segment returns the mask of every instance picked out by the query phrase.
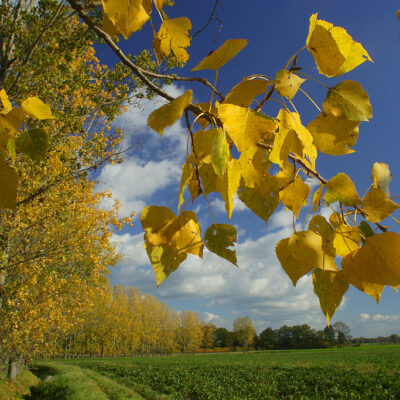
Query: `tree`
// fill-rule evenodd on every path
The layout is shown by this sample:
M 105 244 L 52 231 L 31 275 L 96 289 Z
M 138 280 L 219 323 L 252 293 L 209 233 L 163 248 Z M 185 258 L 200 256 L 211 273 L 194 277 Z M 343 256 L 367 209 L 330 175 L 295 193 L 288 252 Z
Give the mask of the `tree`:
M 215 341 L 215 337 L 216 327 L 214 324 L 210 323 L 206 324 L 204 324 L 202 328 L 202 344 L 201 346 L 203 349 L 205 353 L 207 349 L 211 349 L 213 346 Z
M 234 320 L 233 325 L 233 331 L 237 340 L 243 348 L 243 351 L 247 351 L 249 346 L 253 343 L 254 339 L 256 333 L 250 318 L 246 316 L 247 317 L 239 317 Z
M 350 329 L 346 323 L 340 321 L 336 321 L 332 326 L 337 336 L 337 340 L 338 344 L 343 345 L 348 341 L 351 340 Z
M 371 59 L 366 50 L 343 30 L 312 15 L 304 47 L 290 57 L 284 66 L 270 78 L 256 74 L 237 83 L 225 96 L 202 76 L 192 78 L 156 73 L 142 68 L 129 59 L 117 45 L 116 39 L 120 34 L 126 39 L 150 19 L 152 5 L 149 1 L 136 0 L 135 5 L 141 13 L 132 13 L 127 7 L 124 12 L 113 2 L 102 2 L 104 21 L 102 29 L 82 3 L 67 0 L 83 21 L 101 38 L 144 85 L 170 102 L 150 114 L 148 125 L 160 134 L 185 113 L 190 141 L 189 153 L 183 166 L 178 205 L 179 216 L 167 207 L 149 206 L 142 211 L 141 221 L 145 234 L 145 247 L 154 269 L 158 286 L 191 254 L 202 257 L 204 247 L 236 265 L 236 252 L 232 248 L 237 240 L 236 228 L 232 225 L 215 223 L 208 227 L 202 236 L 195 212 L 181 210 L 187 186 L 192 201 L 217 191 L 224 201 L 228 217 L 232 214 L 233 198 L 236 193 L 247 207 L 266 222 L 281 202 L 298 219 L 300 210 L 310 197 L 310 187 L 306 179 L 313 176 L 321 185 L 312 197 L 313 215 L 306 229 L 280 241 L 276 248 L 278 259 L 294 285 L 305 274 L 312 273 L 315 292 L 328 322 L 336 310 L 350 284 L 372 296 L 378 301 L 385 285 L 395 287 L 400 284 L 399 263 L 400 235 L 389 231 L 380 222 L 400 207 L 389 198 L 390 171 L 385 163 L 375 163 L 372 168 L 372 185 L 366 196 L 360 198 L 350 177 L 341 172 L 327 180 L 318 173 L 315 164 L 318 152 L 333 155 L 349 154 L 356 141 L 360 123 L 372 119 L 372 110 L 368 95 L 359 83 L 346 79 L 332 87 L 301 71 L 300 61 L 301 51 L 308 50 L 314 58 L 320 74 L 326 77 L 338 77 Z M 155 1 L 154 5 L 162 19 L 158 33 L 154 22 L 153 50 L 159 65 L 166 58 L 175 57 L 177 63 L 184 64 L 188 59 L 190 20 L 185 17 L 168 19 L 163 1 Z M 293 102 L 306 79 L 315 81 L 328 90 L 321 108 L 312 100 L 319 112 L 315 119 L 304 125 Z M 210 102 L 205 105 L 194 104 L 192 89 L 174 100 L 152 78 L 170 81 L 200 82 L 211 90 Z M 208 69 L 217 71 L 247 45 L 246 39 L 229 40 L 199 63 L 192 71 Z M 339 204 L 340 213 L 333 212 L 328 220 L 319 213 L 321 205 Z M 267 115 L 270 100 L 279 100 L 282 106 L 276 117 Z M 342 257 L 341 269 L 335 264 L 336 257 Z
M 225 328 L 220 327 L 215 329 L 215 347 L 228 348 L 233 346 L 233 340 L 232 333 Z

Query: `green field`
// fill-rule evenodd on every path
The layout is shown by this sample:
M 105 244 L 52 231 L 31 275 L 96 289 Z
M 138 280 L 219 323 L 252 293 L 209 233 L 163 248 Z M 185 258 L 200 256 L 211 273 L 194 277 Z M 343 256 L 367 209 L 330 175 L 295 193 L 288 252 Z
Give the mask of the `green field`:
M 218 354 L 183 356 L 69 360 L 68 363 L 105 375 L 117 382 L 132 389 L 146 399 L 207 400 L 229 399 L 233 400 L 246 399 L 252 400 L 273 399 L 400 399 L 400 346 L 388 345 L 338 349 L 254 352 L 246 354 Z

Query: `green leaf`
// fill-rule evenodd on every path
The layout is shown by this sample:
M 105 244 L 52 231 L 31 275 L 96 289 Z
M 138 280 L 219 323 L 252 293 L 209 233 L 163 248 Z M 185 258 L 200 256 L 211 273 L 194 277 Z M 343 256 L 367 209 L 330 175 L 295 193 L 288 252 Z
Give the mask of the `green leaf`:
M 23 131 L 18 137 L 15 142 L 17 151 L 25 154 L 33 160 L 38 161 L 42 160 L 45 156 L 47 151 L 48 145 L 48 137 L 47 133 L 44 129 L 38 128 L 36 129 L 32 129 L 28 131 Z
M 374 235 L 374 233 L 371 227 L 366 221 L 362 221 L 359 226 L 360 229 L 363 234 L 364 237 L 362 239 L 364 243 L 365 239 Z
M 323 110 L 327 113 L 339 118 L 354 121 L 367 121 L 372 118 L 372 109 L 367 92 L 364 90 L 358 82 L 348 80 L 339 83 L 328 91 L 325 101 L 323 103 Z
M 215 132 L 212 144 L 211 157 L 211 161 L 215 171 L 218 176 L 222 177 L 227 168 L 229 147 L 226 139 L 226 135 L 223 129 L 217 129 Z
M 204 237 L 204 241 L 207 249 L 221 257 L 224 258 L 236 266 L 237 264 L 236 251 L 228 248 L 230 247 L 234 247 L 237 240 L 237 232 L 235 227 L 231 225 L 227 224 L 212 224 L 206 231 Z
M 268 195 L 262 193 L 255 189 L 250 187 L 245 186 L 238 192 L 238 196 L 241 201 L 256 215 L 265 221 L 266 225 L 270 217 L 279 205 L 279 197 L 277 193 L 271 191 Z

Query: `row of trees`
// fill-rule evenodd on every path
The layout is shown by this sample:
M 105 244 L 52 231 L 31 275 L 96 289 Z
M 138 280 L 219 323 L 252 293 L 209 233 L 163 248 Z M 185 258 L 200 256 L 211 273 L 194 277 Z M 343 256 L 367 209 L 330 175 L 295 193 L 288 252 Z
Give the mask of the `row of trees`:
M 90 310 L 81 314 L 81 324 L 67 335 L 59 335 L 51 347 L 57 350 L 47 354 L 63 354 L 65 358 L 84 356 L 94 357 L 160 354 L 165 355 L 175 353 L 193 353 L 197 352 L 260 349 L 281 349 L 320 348 L 344 345 L 350 338 L 348 325 L 338 322 L 320 331 L 313 330 L 306 324 L 290 327 L 285 325 L 278 329 L 267 328 L 257 335 L 250 317 L 240 317 L 235 319 L 231 330 L 202 321 L 199 315 L 192 311 L 177 312 L 149 294 L 142 294 L 137 288 L 119 286 L 110 286 L 102 293 L 98 293 Z

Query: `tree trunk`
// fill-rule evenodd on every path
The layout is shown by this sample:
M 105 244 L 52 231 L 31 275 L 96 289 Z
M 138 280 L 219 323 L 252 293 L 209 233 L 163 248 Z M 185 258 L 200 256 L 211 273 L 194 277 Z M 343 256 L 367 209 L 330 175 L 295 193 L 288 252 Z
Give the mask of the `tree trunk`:
M 17 377 L 22 370 L 24 366 L 23 360 L 21 358 L 15 357 L 10 357 L 8 363 L 8 369 L 7 376 L 9 380 L 15 381 Z

